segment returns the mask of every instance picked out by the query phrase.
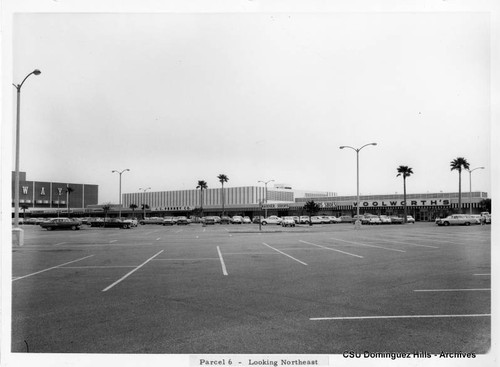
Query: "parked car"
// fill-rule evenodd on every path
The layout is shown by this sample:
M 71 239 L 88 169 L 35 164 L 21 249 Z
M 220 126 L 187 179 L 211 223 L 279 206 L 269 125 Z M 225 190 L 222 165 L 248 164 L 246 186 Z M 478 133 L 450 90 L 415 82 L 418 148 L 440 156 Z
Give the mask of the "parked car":
M 340 217 L 341 223 L 352 223 L 354 221 L 353 217 L 349 216 L 342 216 Z
M 273 224 L 280 225 L 282 220 L 280 217 L 276 216 L 270 216 L 266 218 L 263 218 L 261 222 L 262 225 Z
M 292 216 L 292 217 L 297 225 L 298 224 L 300 223 L 300 217 L 298 216 Z
M 130 229 L 132 226 L 130 222 L 127 222 L 118 218 L 107 218 L 104 220 L 101 218 L 97 218 L 97 219 L 90 222 L 90 227 L 94 227 L 117 228 Z
M 407 215 L 407 223 L 411 223 L 413 224 L 415 223 L 415 219 L 410 215 Z
M 354 223 L 359 219 L 362 225 L 366 225 L 369 224 L 369 219 L 363 215 L 354 215 L 352 219 L 352 223 Z
M 190 222 L 187 217 L 183 216 L 180 216 L 176 217 L 176 224 L 179 225 L 188 225 Z
M 231 218 L 227 216 L 222 216 L 220 222 L 220 224 L 230 224 L 231 222 Z
M 295 227 L 295 221 L 293 217 L 289 216 L 282 218 L 281 225 L 284 227 Z
M 240 216 L 233 216 L 231 219 L 231 223 L 234 224 L 242 224 L 243 222 L 243 218 Z
M 379 216 L 368 214 L 364 216 L 365 217 L 370 225 L 377 225 L 382 224 L 382 222 Z
M 79 230 L 81 225 L 81 222 L 68 218 L 53 218 L 38 224 L 43 228 L 44 228 L 48 230 L 64 229 Z
M 219 216 L 212 216 L 213 220 L 214 218 L 215 223 L 220 223 L 221 221 L 221 217 Z
M 480 222 L 477 218 L 470 215 L 459 214 L 455 214 L 449 216 L 445 218 L 436 218 L 435 223 L 439 226 L 462 225 L 463 225 L 467 226 L 473 224 L 480 224 Z
M 335 224 L 337 223 L 341 223 L 341 219 L 336 217 L 337 216 L 328 216 L 328 219 L 329 217 L 331 223 Z
M 256 224 L 260 223 L 261 217 L 259 216 L 255 216 L 254 218 L 253 216 L 252 223 L 258 223 Z
M 319 216 L 311 216 L 311 224 L 323 224 L 324 222 L 324 221 L 323 217 Z
M 252 223 L 251 219 L 247 216 L 246 216 L 244 217 L 243 218 L 243 224 L 248 224 Z
M 325 216 L 320 216 L 321 220 L 322 218 L 322 223 L 325 224 L 331 224 L 332 222 L 330 218 L 331 217 Z
M 386 215 L 381 215 L 379 216 L 381 223 L 382 224 L 391 224 L 391 218 Z
M 137 218 L 124 218 L 123 221 L 131 224 L 131 227 L 136 227 L 138 226 L 138 222 Z
M 172 217 L 165 217 L 164 216 L 162 225 L 165 226 L 172 226 L 176 224 L 176 222 L 174 218 Z
M 300 216 L 299 219 L 299 223 L 302 224 L 309 224 L 309 216 Z
M 484 222 L 486 224 L 491 224 L 491 214 L 488 212 L 481 212 L 480 217 L 481 215 L 481 218 Z
M 392 216 L 390 217 L 391 223 L 392 224 L 402 224 L 404 221 L 404 219 L 400 217 L 396 216 Z
M 146 218 L 142 219 L 138 222 L 142 225 L 149 224 L 163 224 L 163 218 L 159 217 L 148 217 Z

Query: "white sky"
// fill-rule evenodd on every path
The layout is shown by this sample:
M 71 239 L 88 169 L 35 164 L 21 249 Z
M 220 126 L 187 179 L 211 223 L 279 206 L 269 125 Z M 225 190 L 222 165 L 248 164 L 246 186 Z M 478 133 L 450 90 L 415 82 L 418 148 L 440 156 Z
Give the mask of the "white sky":
M 340 145 L 360 146 L 375 141 L 379 145 L 363 149 L 360 154 L 360 190 L 362 194 L 402 193 L 402 178 L 396 177 L 398 165 L 412 166 L 414 175 L 407 180 L 408 193 L 458 191 L 458 173 L 450 170 L 450 162 L 457 157 L 465 157 L 473 167 L 486 166 L 473 173 L 473 190 L 491 191 L 490 130 L 490 22 L 488 13 L 364 13 L 272 12 L 250 13 L 186 13 L 109 13 L 21 13 L 13 17 L 13 83 L 18 83 L 35 68 L 42 70 L 41 76 L 31 76 L 22 88 L 21 170 L 27 172 L 27 179 L 99 184 L 99 202 L 118 202 L 118 176 L 110 171 L 130 168 L 122 177 L 122 192 L 137 192 L 139 188 L 152 187 L 152 191 L 194 189 L 201 178 L 211 187 L 221 187 L 216 176 L 222 172 L 230 178 L 227 186 L 259 185 L 256 181 L 273 179 L 298 189 L 327 190 L 343 195 L 356 194 L 356 152 L 338 149 Z M 465 172 L 461 190 L 469 191 L 469 176 Z

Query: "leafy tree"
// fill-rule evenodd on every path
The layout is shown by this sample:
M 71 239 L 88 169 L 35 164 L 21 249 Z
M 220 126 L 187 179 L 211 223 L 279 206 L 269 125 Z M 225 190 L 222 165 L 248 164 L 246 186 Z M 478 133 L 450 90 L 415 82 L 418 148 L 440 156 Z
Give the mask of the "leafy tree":
M 208 188 L 206 187 L 208 187 L 206 182 L 203 180 L 199 180 L 196 189 L 200 189 L 200 211 L 202 216 L 203 210 L 203 190 Z
M 462 170 L 467 169 L 469 169 L 469 164 L 466 159 L 462 157 L 459 157 L 450 162 L 451 171 L 456 170 L 458 171 L 459 175 L 459 199 L 458 212 L 461 213 L 462 211 L 462 207 L 461 186 L 461 176 Z
M 491 213 L 491 199 L 483 199 L 479 204 L 480 208 L 484 211 Z
M 67 209 L 68 217 L 70 217 L 70 194 L 75 191 L 74 190 L 74 189 L 69 186 L 69 183 L 66 188 L 67 198 Z
M 224 183 L 229 181 L 228 177 L 224 174 L 220 174 L 217 176 L 222 186 L 221 192 L 222 202 L 222 215 L 220 216 L 224 216 L 224 207 L 225 203 L 224 192 Z
M 403 177 L 404 189 L 404 223 L 407 223 L 407 213 L 406 192 L 406 178 L 411 176 L 413 173 L 412 168 L 407 166 L 402 166 L 402 165 L 397 168 L 398 173 L 396 177 L 401 176 Z
M 309 225 L 312 225 L 311 216 L 317 213 L 320 209 L 319 205 L 312 200 L 311 201 L 307 201 L 303 208 L 309 215 Z

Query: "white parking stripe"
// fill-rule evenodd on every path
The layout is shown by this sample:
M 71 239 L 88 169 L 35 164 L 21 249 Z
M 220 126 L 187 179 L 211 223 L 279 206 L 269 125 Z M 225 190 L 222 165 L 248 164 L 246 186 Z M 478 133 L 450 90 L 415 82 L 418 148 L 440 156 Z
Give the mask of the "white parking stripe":
M 388 242 L 392 243 L 408 245 L 422 247 L 433 248 L 438 249 L 439 247 L 432 246 L 426 245 L 415 244 L 411 243 L 403 242 L 398 241 L 388 240 L 384 238 L 380 240 L 384 242 Z
M 94 256 L 95 255 L 90 255 L 85 257 L 62 264 L 49 268 L 33 273 L 23 276 L 14 278 L 13 281 L 14 281 L 28 277 L 44 272 L 57 268 L 59 268 L 65 265 L 79 261 L 83 260 L 90 257 Z
M 265 243 L 262 244 L 284 255 L 302 264 L 307 266 L 307 263 L 301 261 L 281 251 Z
M 114 282 L 114 283 L 102 290 L 102 292 L 105 292 L 113 287 L 120 282 L 125 279 L 133 273 L 139 269 L 152 259 L 157 256 L 165 250 L 161 250 L 156 254 L 128 273 L 118 280 Z
M 223 275 L 227 276 L 228 275 L 226 267 L 220 250 L 219 246 L 217 246 L 217 249 L 219 256 L 222 268 L 223 274 Z
M 310 318 L 311 321 L 332 320 L 351 320 L 374 319 L 388 319 L 411 318 L 447 318 L 470 317 L 491 317 L 491 314 L 466 314 L 464 315 L 407 315 L 385 316 L 370 316 L 348 317 L 326 317 Z
M 323 246 L 309 242 L 301 240 L 298 241 L 307 244 L 309 244 L 315 246 L 325 249 L 334 251 L 338 252 L 352 256 L 360 258 L 363 258 L 363 256 L 358 255 L 350 253 L 335 249 Z
M 472 274 L 475 276 L 491 276 L 491 274 Z
M 414 292 L 446 292 L 465 291 L 491 291 L 491 289 L 487 288 L 483 288 L 485 289 L 436 289 L 418 290 L 414 290 Z
M 57 246 L 68 243 L 66 242 L 59 242 L 61 243 L 54 244 L 54 246 Z
M 155 240 L 158 241 L 162 238 L 160 237 Z
M 407 251 L 396 249 L 383 247 L 381 246 L 370 245 L 362 243 L 349 241 L 335 238 L 330 238 L 337 241 L 338 241 L 355 244 L 357 245 L 371 247 L 383 249 L 393 251 L 401 252 L 405 252 Z
M 118 241 L 116 240 L 113 240 L 109 241 L 109 243 L 113 243 Z

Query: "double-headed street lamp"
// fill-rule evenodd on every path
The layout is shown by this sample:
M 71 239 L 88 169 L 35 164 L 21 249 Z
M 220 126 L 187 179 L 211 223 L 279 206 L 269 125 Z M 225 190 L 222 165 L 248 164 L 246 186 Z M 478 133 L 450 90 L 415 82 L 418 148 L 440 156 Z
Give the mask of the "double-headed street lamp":
M 365 147 L 371 145 L 375 146 L 378 144 L 376 143 L 368 143 L 359 148 L 355 148 L 350 146 L 341 146 L 339 147 L 340 149 L 349 148 L 355 151 L 356 152 L 357 172 L 357 206 L 356 204 L 357 212 L 355 227 L 356 229 L 360 228 L 361 224 L 361 222 L 359 218 L 359 206 L 360 202 L 359 197 L 359 152 Z
M 40 70 L 36 69 L 28 74 L 23 80 L 20 84 L 13 84 L 17 91 L 17 104 L 16 127 L 16 141 L 15 164 L 15 183 L 14 204 L 15 208 L 14 221 L 14 227 L 16 231 L 20 231 L 19 224 L 19 168 L 20 146 L 20 104 L 21 90 L 22 86 L 29 76 L 33 75 L 39 75 L 41 74 Z M 19 244 L 22 245 L 22 239 L 20 239 L 21 235 L 19 233 Z
M 112 169 L 112 173 L 118 173 L 119 175 L 119 218 L 121 218 L 122 197 L 121 192 L 121 186 L 122 174 L 127 171 L 130 171 L 130 169 L 125 169 L 121 171 L 113 170 Z
M 265 203 L 267 204 L 268 197 L 267 184 L 271 182 L 274 182 L 274 180 L 262 181 L 259 180 L 258 182 L 260 183 L 264 183 L 265 187 Z M 265 209 L 265 217 L 267 217 L 267 206 Z
M 470 207 L 470 214 L 472 214 L 472 181 L 471 176 L 472 178 L 472 172 L 475 170 L 479 169 L 483 169 L 486 167 L 476 167 L 476 168 L 469 170 L 471 169 L 467 169 L 467 170 L 469 173 L 469 189 Z

